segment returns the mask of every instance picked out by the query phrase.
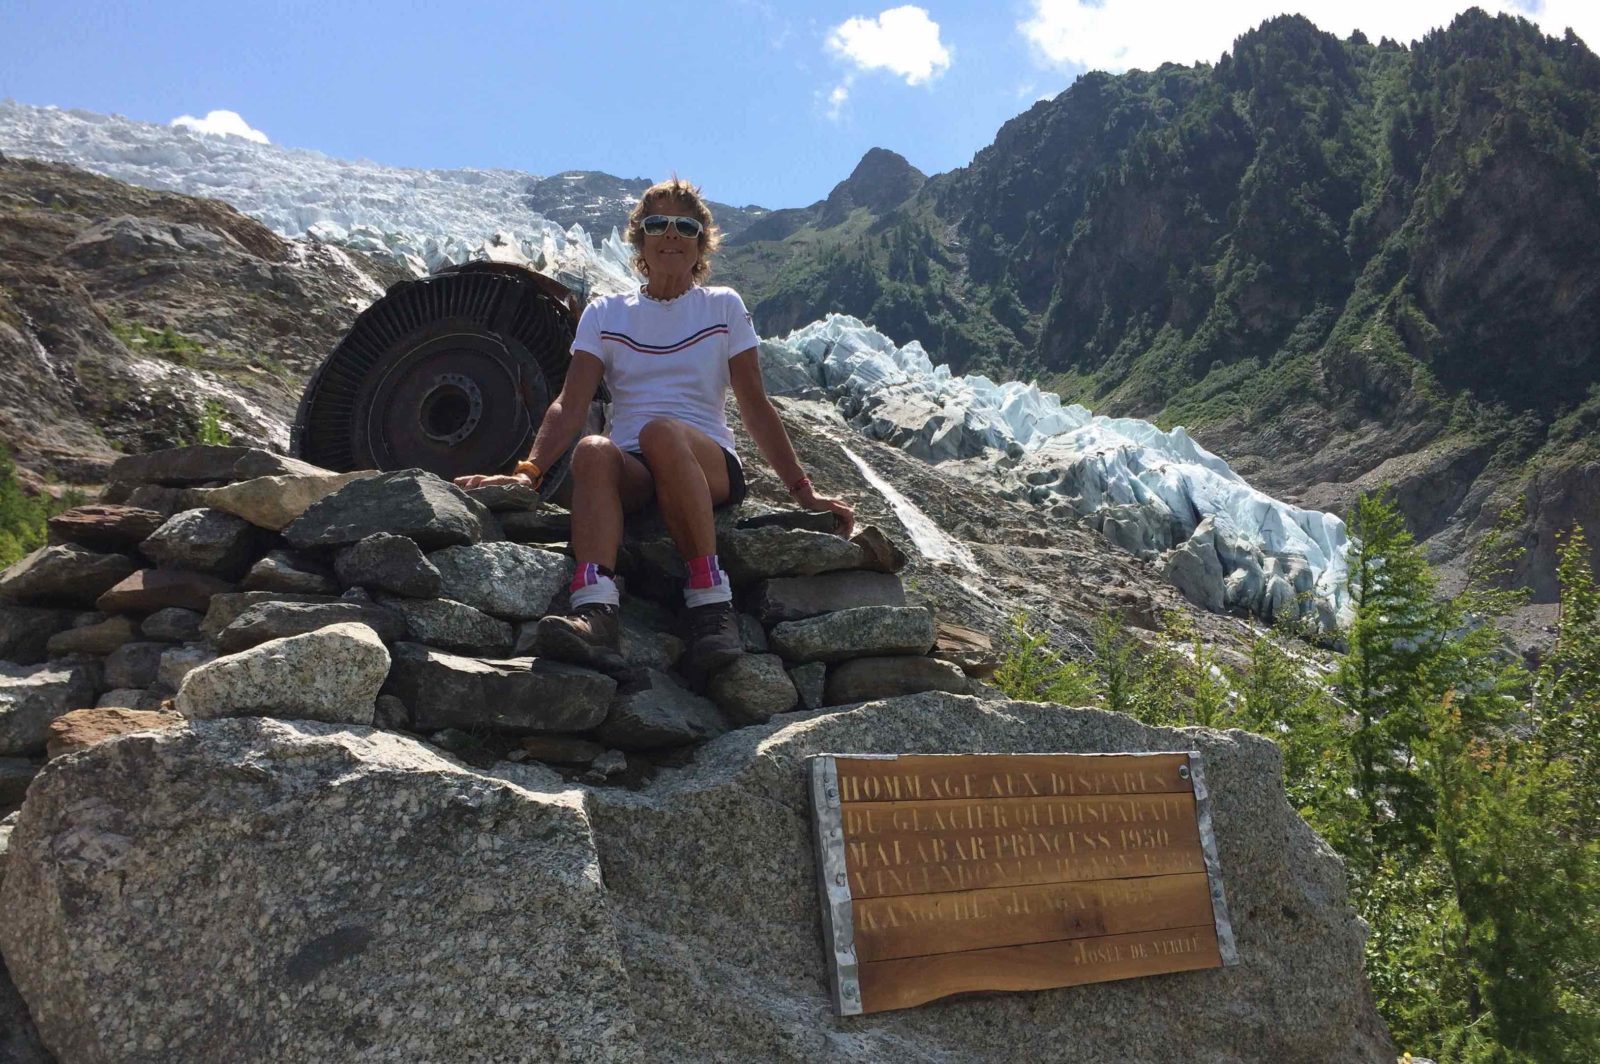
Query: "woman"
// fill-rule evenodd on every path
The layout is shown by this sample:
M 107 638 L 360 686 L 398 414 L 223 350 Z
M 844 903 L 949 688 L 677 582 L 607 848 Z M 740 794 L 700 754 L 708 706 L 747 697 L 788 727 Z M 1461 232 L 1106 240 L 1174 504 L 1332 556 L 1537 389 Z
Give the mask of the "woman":
M 456 481 L 462 487 L 521 482 L 535 486 L 580 429 L 602 378 L 613 396 L 608 433 L 580 439 L 572 457 L 572 550 L 575 562 L 569 614 L 543 618 L 536 629 L 535 654 L 611 670 L 620 669 L 618 591 L 612 575 L 626 514 L 640 509 L 654 498 L 690 575 L 684 591 L 691 638 L 684 671 L 698 683 L 739 657 L 743 650 L 729 582 L 717 559 L 713 508 L 741 502 L 746 485 L 724 412 L 730 384 L 747 431 L 798 504 L 811 511 L 836 513 L 842 535 L 849 536 L 855 515 L 848 502 L 818 495 L 799 462 L 781 420 L 764 392 L 753 325 L 739 295 L 730 288 L 701 285 L 721 237 L 697 188 L 676 178 L 648 188 L 628 220 L 627 237 L 646 282 L 638 291 L 591 302 L 580 319 L 564 387 L 546 412 L 528 459 L 510 477 L 468 476 Z

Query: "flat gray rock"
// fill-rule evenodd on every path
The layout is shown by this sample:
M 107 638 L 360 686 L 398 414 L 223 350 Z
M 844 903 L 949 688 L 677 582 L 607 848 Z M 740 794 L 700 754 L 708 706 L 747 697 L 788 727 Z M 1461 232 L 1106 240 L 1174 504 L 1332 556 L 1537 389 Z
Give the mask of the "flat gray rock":
M 266 602 L 324 603 L 341 601 L 336 596 L 314 595 L 261 591 L 233 592 L 213 596 L 209 601 L 200 629 L 201 633 L 205 638 L 214 639 L 229 625 L 247 610 L 256 605 Z
M 121 646 L 139 637 L 139 623 L 132 618 L 118 615 L 96 622 L 70 628 L 51 636 L 47 643 L 47 652 L 50 657 L 63 657 L 74 654 L 85 654 L 101 656 L 110 654 Z
M 385 644 L 406 638 L 407 624 L 401 616 L 380 606 L 347 602 L 307 603 L 263 602 L 250 607 L 217 635 L 216 644 L 222 654 L 233 654 L 271 640 L 301 635 L 337 624 L 356 623 L 370 627 Z
M 99 666 L 74 662 L 57 662 L 31 666 L 14 666 L 0 661 L 0 756 L 32 755 L 44 751 L 50 722 L 74 709 L 93 706 L 99 682 Z
M 201 626 L 204 616 L 199 611 L 170 607 L 158 611 L 145 618 L 140 624 L 140 632 L 143 639 L 169 642 L 190 642 L 202 638 Z
M 133 641 L 125 643 L 108 655 L 104 663 L 103 684 L 106 688 L 117 689 L 149 688 L 156 682 L 162 657 L 170 645 L 161 642 Z
M 414 599 L 380 596 L 378 603 L 400 615 L 405 621 L 411 641 L 461 653 L 501 656 L 511 651 L 515 638 L 513 626 L 462 603 L 444 599 Z
M 570 558 L 553 552 L 512 542 L 494 542 L 448 548 L 431 553 L 428 558 L 441 576 L 440 597 L 467 604 L 490 615 L 513 621 L 538 618 L 546 614 L 555 595 L 566 588 L 571 579 L 574 566 Z
M 708 683 L 708 694 L 725 716 L 736 725 L 763 723 L 776 714 L 790 711 L 796 707 L 799 695 L 780 658 L 774 654 L 746 653 L 736 661 L 717 672 Z
M 0 601 L 26 605 L 63 606 L 92 606 L 100 596 L 133 573 L 138 566 L 125 555 L 100 553 L 71 543 L 39 548 L 0 572 Z
M 353 481 L 315 503 L 282 531 L 287 541 L 298 549 L 348 546 L 378 531 L 409 537 L 425 550 L 475 543 L 484 538 L 485 529 L 478 510 L 455 486 L 425 471 L 415 469 L 386 473 Z
M 426 733 L 451 727 L 475 733 L 485 730 L 509 734 L 587 731 L 604 720 L 617 683 L 611 678 L 590 670 L 543 659 L 525 658 L 492 660 L 456 655 L 417 644 L 403 643 L 396 646 L 384 693 L 401 699 L 410 714 L 409 730 Z
M 921 607 L 867 606 L 848 609 L 801 620 L 779 623 L 772 628 L 769 638 L 772 648 L 790 662 L 836 662 L 851 658 L 903 654 L 925 655 L 935 644 L 936 627 L 932 611 Z
M 558 510 L 542 509 L 536 512 L 514 511 L 500 513 L 496 515 L 505 537 L 512 541 L 530 543 L 565 543 L 571 538 L 571 514 Z
M 1361 968 L 1364 929 L 1348 902 L 1342 863 L 1295 814 L 1282 792 L 1280 753 L 1270 741 L 1238 732 L 1158 729 L 1106 712 L 930 693 L 735 730 L 699 749 L 691 765 L 662 772 L 639 789 L 597 788 L 587 796 L 641 1031 L 648 1032 L 651 1060 L 721 1062 L 1000 1062 L 1072 1060 L 1074 1064 L 1322 1062 L 1393 1064 L 1396 1055 L 1370 1002 Z M 1202 751 L 1226 891 L 1241 960 L 1235 967 L 1024 993 L 1000 993 L 946 1000 L 903 1011 L 843 1018 L 832 1015 L 826 979 L 806 759 L 816 753 L 1105 751 Z
M 50 637 L 71 626 L 75 611 L 68 609 L 53 609 L 0 604 L 0 660 L 15 664 L 28 665 L 43 661 L 47 655 L 47 645 Z
M 829 666 L 824 691 L 824 704 L 833 706 L 932 691 L 967 694 L 972 684 L 958 666 L 930 657 L 899 656 L 857 658 Z
M 860 568 L 866 562 L 866 554 L 860 546 L 830 533 L 767 526 L 754 528 L 729 530 L 718 538 L 719 559 L 732 578 L 739 582 L 785 576 L 808 576 L 827 572 Z
M 342 588 L 331 574 L 303 555 L 294 552 L 277 550 L 269 552 L 252 566 L 238 585 L 242 591 L 260 590 L 300 594 L 337 595 Z
M 434 598 L 440 595 L 441 580 L 439 571 L 411 539 L 388 533 L 376 533 L 338 551 L 333 564 L 338 578 L 346 587 L 360 586 L 370 590 L 417 598 Z
M 757 587 L 754 597 L 755 612 L 763 623 L 769 625 L 784 621 L 797 620 L 839 610 L 875 605 L 904 606 L 906 602 L 903 587 L 897 574 L 859 570 L 823 574 L 818 576 L 777 578 L 765 581 Z
M 182 569 L 234 580 L 247 571 L 263 545 L 261 531 L 243 519 L 219 510 L 200 508 L 183 511 L 174 515 L 140 545 L 140 550 L 161 568 Z
M 376 633 L 364 624 L 342 623 L 301 635 L 267 641 L 253 648 L 200 665 L 184 676 L 175 700 L 175 709 L 192 720 L 234 716 L 268 716 L 333 723 L 370 724 L 374 716 L 376 698 L 390 667 L 390 655 Z
M 686 689 L 665 672 L 649 668 L 633 681 L 618 690 L 605 720 L 596 733 L 601 742 L 625 750 L 648 750 L 701 742 L 727 731 L 727 722 L 712 702 Z
M 62 1062 L 184 1062 L 381 1061 L 411 1064 L 463 1064 L 468 1061 L 561 1061 L 602 1064 L 641 1061 L 646 1049 L 631 1020 L 634 994 L 617 947 L 584 803 L 578 791 L 539 791 L 468 769 L 422 743 L 373 729 L 256 719 L 193 722 L 172 730 L 127 736 L 56 763 L 38 784 L 15 831 L 1 900 L 0 945 L 46 1043 Z M 518 770 L 529 782 L 545 774 Z

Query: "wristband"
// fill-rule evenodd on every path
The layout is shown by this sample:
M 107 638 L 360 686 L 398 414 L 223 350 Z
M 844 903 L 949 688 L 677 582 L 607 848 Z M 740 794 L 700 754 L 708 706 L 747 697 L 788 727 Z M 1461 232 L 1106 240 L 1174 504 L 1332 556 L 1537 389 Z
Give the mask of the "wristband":
M 522 475 L 530 478 L 536 489 L 543 478 L 543 472 L 537 464 L 531 461 L 519 461 L 513 469 L 513 475 Z
M 793 495 L 799 492 L 803 489 L 814 487 L 811 478 L 807 475 L 803 475 L 787 488 L 789 494 Z

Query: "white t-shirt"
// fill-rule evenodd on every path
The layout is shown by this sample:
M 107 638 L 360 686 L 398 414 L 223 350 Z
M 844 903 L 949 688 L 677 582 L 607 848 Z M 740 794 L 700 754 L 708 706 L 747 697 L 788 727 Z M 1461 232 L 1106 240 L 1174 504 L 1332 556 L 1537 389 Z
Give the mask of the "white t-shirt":
M 607 434 L 622 450 L 637 451 L 639 432 L 650 420 L 664 417 L 676 419 L 700 429 L 731 453 L 735 442 L 726 420 L 726 396 L 729 385 L 728 359 L 759 344 L 757 335 L 740 296 L 732 288 L 695 286 L 671 301 L 656 301 L 636 292 L 604 297 L 588 304 L 581 317 L 571 350 L 587 352 L 601 359 L 613 403 Z

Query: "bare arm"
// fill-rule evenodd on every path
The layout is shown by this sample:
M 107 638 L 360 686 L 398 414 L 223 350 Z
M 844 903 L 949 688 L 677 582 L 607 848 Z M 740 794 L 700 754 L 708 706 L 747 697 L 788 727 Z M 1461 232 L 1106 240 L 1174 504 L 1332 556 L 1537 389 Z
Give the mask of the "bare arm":
M 782 420 L 765 392 L 760 371 L 758 349 L 750 348 L 729 359 L 730 381 L 737 399 L 743 424 L 773 470 L 787 487 L 805 478 L 805 472 L 795 453 Z M 848 539 L 853 529 L 855 516 L 853 507 L 845 500 L 818 495 L 807 479 L 793 495 L 797 503 L 809 511 L 835 513 L 839 521 L 839 534 Z
M 568 369 L 562 391 L 546 409 L 528 459 L 542 470 L 547 470 L 571 444 L 574 438 L 585 422 L 589 408 L 604 372 L 604 364 L 597 356 L 583 351 L 575 351 Z M 520 474 L 505 476 L 476 474 L 456 478 L 456 484 L 466 490 L 487 485 L 519 483 L 537 487 L 530 477 Z

